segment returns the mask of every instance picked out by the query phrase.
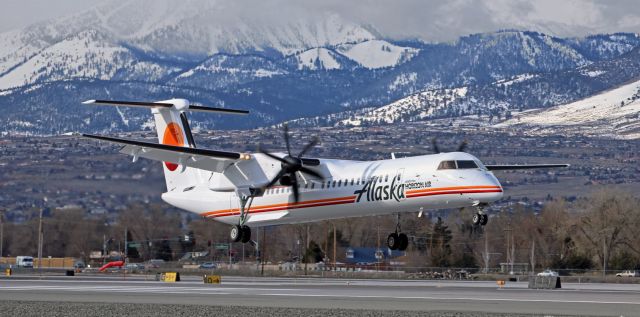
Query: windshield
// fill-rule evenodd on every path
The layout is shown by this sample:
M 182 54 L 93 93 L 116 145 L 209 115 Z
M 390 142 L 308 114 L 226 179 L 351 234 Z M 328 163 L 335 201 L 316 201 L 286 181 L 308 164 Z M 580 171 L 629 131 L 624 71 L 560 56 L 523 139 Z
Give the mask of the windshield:
M 462 160 L 454 161 L 450 160 L 452 161 L 441 161 L 438 167 L 438 170 L 455 169 L 475 169 L 479 168 L 475 161 L 471 160 Z

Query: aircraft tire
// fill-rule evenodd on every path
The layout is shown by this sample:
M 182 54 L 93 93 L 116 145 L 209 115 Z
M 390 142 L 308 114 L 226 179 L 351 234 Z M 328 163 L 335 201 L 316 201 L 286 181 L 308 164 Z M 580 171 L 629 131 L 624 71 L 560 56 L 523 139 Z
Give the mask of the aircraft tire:
M 488 222 L 488 215 L 485 214 L 481 215 L 480 224 L 480 225 L 485 226 Z
M 251 230 L 249 226 L 244 225 L 240 228 L 242 229 L 242 234 L 241 241 L 242 243 L 246 243 L 250 241 L 251 239 Z
M 404 251 L 407 249 L 408 245 L 408 237 L 406 234 L 402 233 L 401 232 L 398 236 L 399 243 L 398 248 L 399 251 Z
M 399 246 L 399 238 L 397 234 L 396 233 L 392 233 L 388 236 L 387 241 L 387 246 L 392 250 L 397 250 Z
M 479 225 L 481 222 L 482 215 L 481 215 L 478 213 L 477 213 L 473 215 L 472 221 L 473 225 Z
M 234 242 L 238 242 L 242 239 L 243 233 L 242 227 L 239 225 L 233 225 L 231 229 L 229 235 L 231 241 Z

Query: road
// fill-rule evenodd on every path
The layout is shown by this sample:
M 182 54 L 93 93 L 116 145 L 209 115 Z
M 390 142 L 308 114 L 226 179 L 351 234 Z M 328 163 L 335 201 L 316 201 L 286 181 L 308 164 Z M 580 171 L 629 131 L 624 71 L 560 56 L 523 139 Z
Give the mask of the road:
M 495 282 L 473 281 L 358 280 L 340 279 L 297 278 L 222 277 L 222 284 L 204 284 L 198 276 L 183 277 L 181 282 L 165 283 L 156 281 L 150 276 L 127 276 L 126 280 L 118 276 L 102 277 L 43 277 L 14 276 L 0 279 L 0 301 L 35 301 L 158 304 L 208 305 L 221 306 L 283 307 L 313 309 L 319 308 L 415 311 L 440 311 L 502 313 L 529 313 L 563 315 L 640 316 L 640 284 L 563 284 L 563 288 L 558 290 L 528 290 L 526 283 L 508 282 L 501 290 Z

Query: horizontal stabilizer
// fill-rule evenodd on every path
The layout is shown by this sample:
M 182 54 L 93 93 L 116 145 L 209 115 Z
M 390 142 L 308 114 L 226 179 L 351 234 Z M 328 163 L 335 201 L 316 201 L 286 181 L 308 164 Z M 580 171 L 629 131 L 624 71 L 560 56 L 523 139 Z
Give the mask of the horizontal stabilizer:
M 240 160 L 250 160 L 252 155 L 244 153 L 222 151 L 176 146 L 147 142 L 125 139 L 103 136 L 87 134 L 81 134 L 85 137 L 124 145 L 120 152 L 134 157 L 134 162 L 139 157 L 160 161 L 169 162 L 185 166 L 202 169 L 215 172 L 222 172 L 229 165 Z
M 568 164 L 533 164 L 529 165 L 525 164 L 526 165 L 485 165 L 485 167 L 489 170 L 514 170 L 529 169 L 552 168 L 563 168 L 571 166 Z
M 155 108 L 170 108 L 175 107 L 179 110 L 189 110 L 199 112 L 209 112 L 225 114 L 240 114 L 242 115 L 249 114 L 249 111 L 245 110 L 232 109 L 224 108 L 208 107 L 191 104 L 185 99 L 172 99 L 159 102 L 149 102 L 129 101 L 107 100 L 89 100 L 82 102 L 82 104 L 89 105 L 101 105 L 124 106 L 132 107 Z

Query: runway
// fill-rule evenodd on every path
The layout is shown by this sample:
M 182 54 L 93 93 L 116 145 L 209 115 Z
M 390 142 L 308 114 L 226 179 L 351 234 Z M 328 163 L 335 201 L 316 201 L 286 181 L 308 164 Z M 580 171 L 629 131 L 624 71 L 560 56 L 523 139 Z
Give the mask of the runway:
M 136 276 L 82 277 L 42 277 L 13 276 L 0 279 L 0 301 L 37 301 L 193 305 L 227 306 L 278 307 L 310 309 L 361 309 L 387 311 L 437 311 L 499 313 L 531 313 L 551 315 L 640 316 L 640 284 L 564 284 L 561 290 L 529 290 L 524 282 L 508 282 L 502 290 L 493 282 L 459 281 L 373 280 L 300 278 L 222 277 L 222 284 L 204 284 L 199 276 L 182 277 L 182 282 L 168 283 L 154 281 L 152 276 Z

